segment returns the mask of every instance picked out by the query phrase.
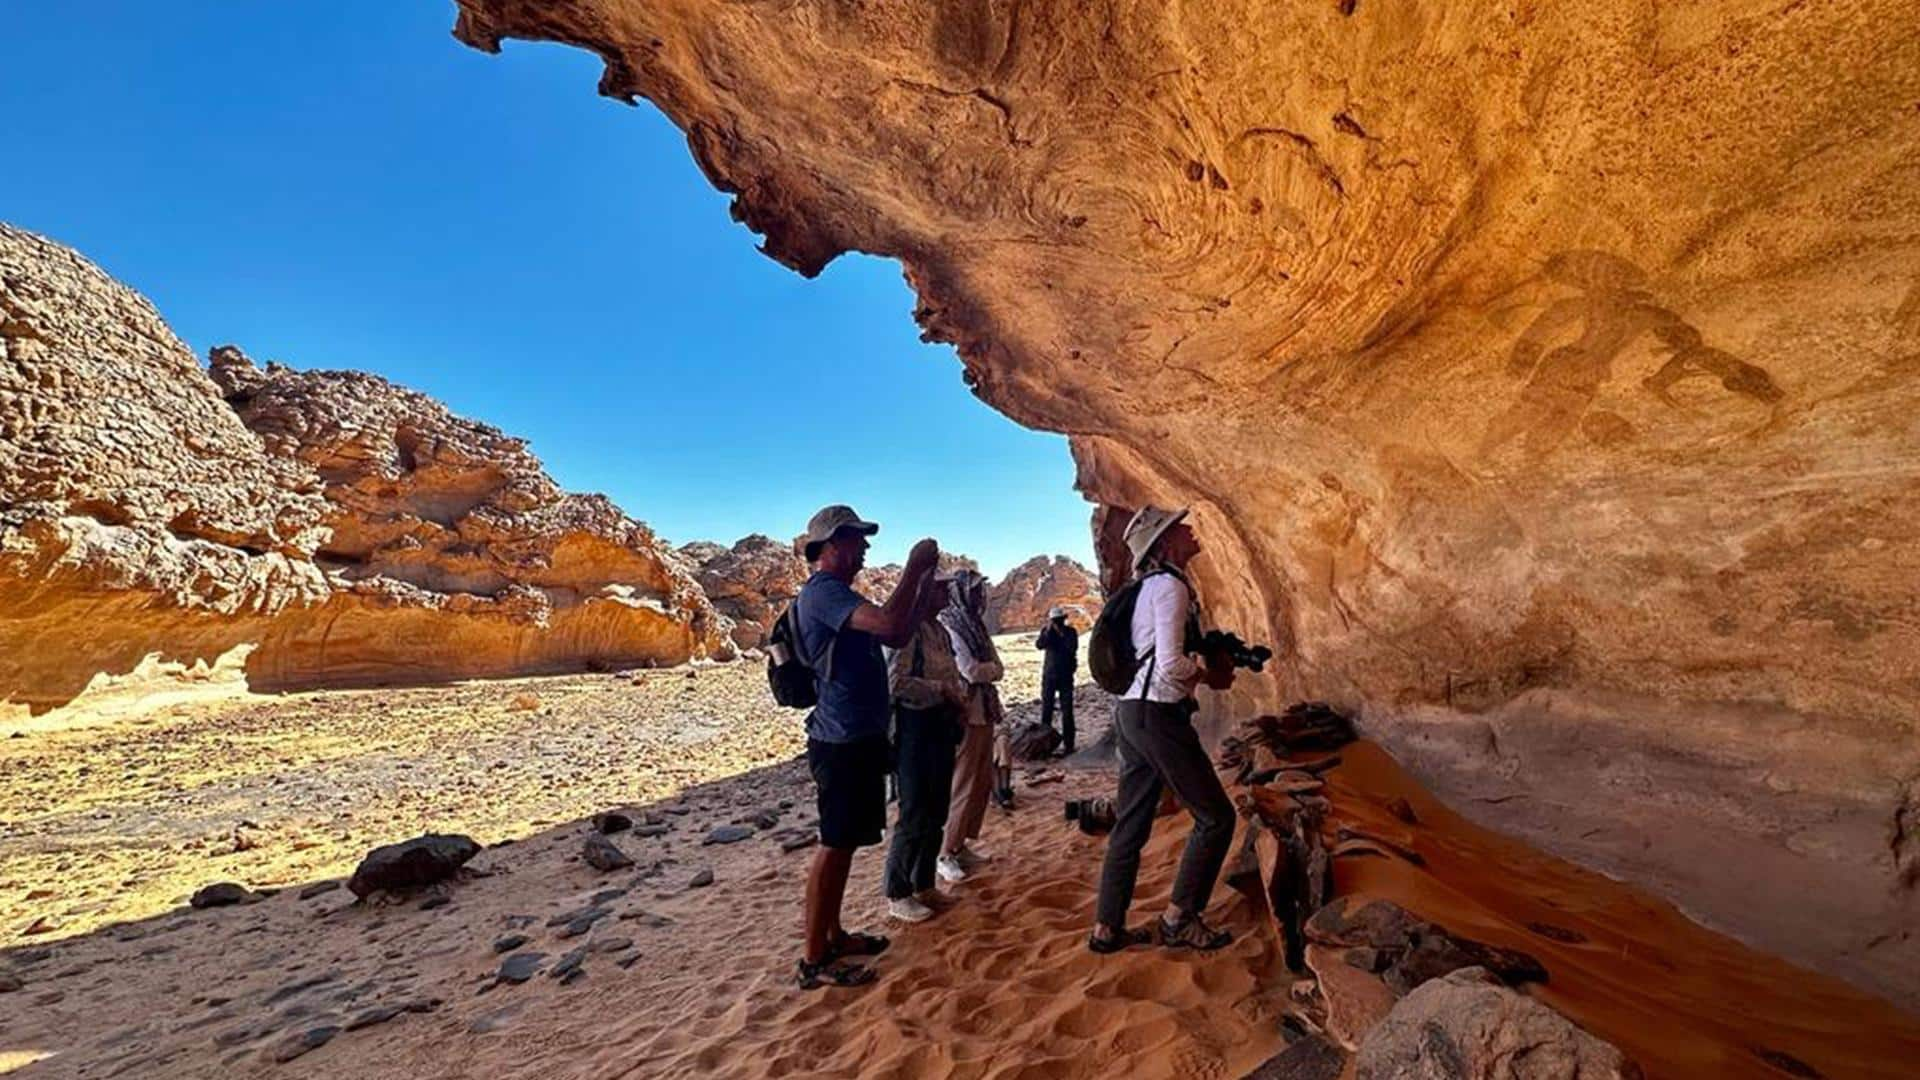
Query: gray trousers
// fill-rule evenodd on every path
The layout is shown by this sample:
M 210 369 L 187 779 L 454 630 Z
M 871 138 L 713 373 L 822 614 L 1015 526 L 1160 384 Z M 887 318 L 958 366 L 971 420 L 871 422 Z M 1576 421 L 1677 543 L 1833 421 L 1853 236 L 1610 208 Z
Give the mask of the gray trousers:
M 1116 930 L 1124 929 L 1136 882 L 1142 850 L 1150 836 L 1163 787 L 1168 785 L 1195 821 L 1172 890 L 1172 904 L 1190 915 L 1203 911 L 1229 851 L 1235 826 L 1233 807 L 1185 711 L 1179 705 L 1125 699 L 1117 704 L 1114 721 L 1120 764 L 1115 824 L 1110 835 L 1099 885 L 1097 921 Z

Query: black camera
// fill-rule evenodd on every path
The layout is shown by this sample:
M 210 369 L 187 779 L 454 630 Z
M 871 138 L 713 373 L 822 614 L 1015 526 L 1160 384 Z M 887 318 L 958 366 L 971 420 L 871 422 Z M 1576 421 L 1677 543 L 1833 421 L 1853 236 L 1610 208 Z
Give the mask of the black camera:
M 1110 831 L 1116 821 L 1116 813 L 1112 801 L 1104 798 L 1066 800 L 1064 809 L 1065 820 L 1077 822 L 1082 832 L 1092 836 Z
M 1223 654 L 1229 657 L 1235 668 L 1246 668 L 1257 673 L 1262 671 L 1264 664 L 1272 658 L 1272 650 L 1264 645 L 1250 645 L 1235 634 L 1229 631 L 1214 629 L 1203 634 L 1197 649 L 1191 650 L 1206 655 Z

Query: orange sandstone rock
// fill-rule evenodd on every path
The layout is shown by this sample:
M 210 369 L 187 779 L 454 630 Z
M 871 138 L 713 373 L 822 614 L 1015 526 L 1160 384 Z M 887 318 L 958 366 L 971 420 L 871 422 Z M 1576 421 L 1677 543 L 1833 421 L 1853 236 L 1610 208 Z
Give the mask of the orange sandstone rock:
M 1231 710 L 1318 698 L 1354 712 L 1440 791 L 1485 819 L 1660 890 L 1721 927 L 1890 993 L 1920 996 L 1920 926 L 1888 839 L 1920 766 L 1914 723 L 1920 692 L 1920 378 L 1920 24 L 1899 0 L 1846 5 L 1408 4 L 893 4 L 461 0 L 456 36 L 489 51 L 510 37 L 576 44 L 605 59 L 602 94 L 657 104 L 687 135 L 692 156 L 774 258 L 808 275 L 848 249 L 901 259 L 927 336 L 955 344 L 974 393 L 1023 424 L 1067 433 L 1104 543 L 1142 502 L 1189 505 L 1205 547 L 1195 578 L 1212 620 L 1276 647 L 1276 662 L 1201 717 L 1217 733 Z

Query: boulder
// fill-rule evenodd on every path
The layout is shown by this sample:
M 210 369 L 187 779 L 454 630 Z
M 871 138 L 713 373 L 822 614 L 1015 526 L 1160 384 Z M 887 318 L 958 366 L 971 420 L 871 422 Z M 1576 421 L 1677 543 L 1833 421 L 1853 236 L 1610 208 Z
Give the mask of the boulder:
M 189 905 L 195 909 L 203 909 L 235 905 L 245 903 L 255 899 L 255 894 L 242 885 L 230 882 L 223 882 L 206 886 L 196 891 L 189 899 Z
M 363 859 L 347 882 L 347 887 L 357 897 L 364 898 L 376 891 L 401 891 L 427 886 L 450 878 L 482 849 L 475 841 L 463 835 L 427 834 L 407 841 L 376 848 Z
M 596 833 L 588 836 L 583 843 L 582 859 L 594 868 L 603 872 L 609 872 L 634 866 L 633 860 L 605 836 Z
M 1616 1048 L 1584 1031 L 1547 1006 L 1503 986 L 1481 969 L 1459 970 L 1424 984 L 1401 1000 L 1364 1038 L 1354 1058 L 1356 1080 L 1511 1080 L 1555 1080 L 1577 1076 L 1581 1080 L 1638 1080 L 1642 1073 Z

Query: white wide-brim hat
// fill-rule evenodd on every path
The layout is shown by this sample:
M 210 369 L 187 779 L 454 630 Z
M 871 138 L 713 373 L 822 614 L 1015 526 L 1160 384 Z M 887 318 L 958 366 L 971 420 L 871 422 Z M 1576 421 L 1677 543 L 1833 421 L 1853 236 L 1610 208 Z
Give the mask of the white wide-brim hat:
M 1133 569 L 1139 569 L 1159 539 L 1170 529 L 1184 520 L 1189 512 L 1189 507 L 1170 510 L 1146 505 L 1138 511 L 1129 522 L 1122 536 L 1131 554 Z

